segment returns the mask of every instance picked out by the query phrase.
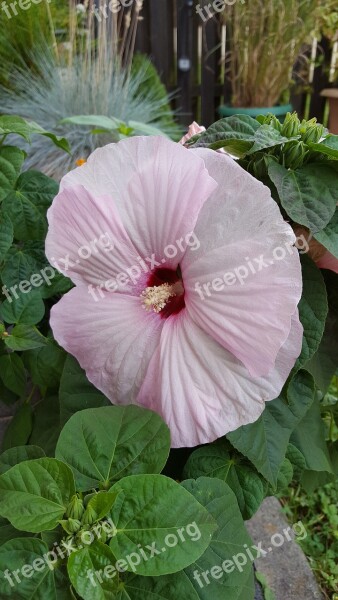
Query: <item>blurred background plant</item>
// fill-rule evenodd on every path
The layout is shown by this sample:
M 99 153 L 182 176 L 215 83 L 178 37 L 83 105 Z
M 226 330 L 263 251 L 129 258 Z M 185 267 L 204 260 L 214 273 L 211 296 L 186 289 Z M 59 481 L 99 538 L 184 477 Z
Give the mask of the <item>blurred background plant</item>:
M 297 60 L 305 62 L 304 45 L 311 40 L 311 36 L 317 25 L 319 14 L 323 16 L 328 11 L 323 9 L 324 0 L 251 0 L 245 3 L 237 2 L 223 13 L 227 29 L 227 37 L 229 41 L 229 48 L 226 58 L 226 66 L 225 73 L 231 87 L 232 107 L 271 107 L 280 102 L 289 101 L 289 93 L 293 75 L 293 67 Z
M 166 90 L 150 60 L 142 55 L 136 55 L 134 63 L 134 44 L 142 3 L 135 3 L 130 10 L 123 8 L 118 14 L 112 13 L 99 21 L 87 3 L 80 12 L 78 6 L 71 4 L 65 30 L 61 31 L 64 41 L 57 43 L 58 27 L 64 23 L 55 21 L 47 3 L 30 15 L 31 21 L 25 34 L 31 43 L 23 51 L 18 47 L 15 52 L 15 63 L 11 62 L 10 53 L 3 56 L 3 73 L 0 97 L 1 112 L 18 115 L 30 120 L 36 120 L 45 129 L 68 139 L 73 153 L 69 156 L 51 146 L 43 139 L 34 139 L 29 147 L 24 147 L 28 154 L 26 168 L 37 169 L 59 180 L 80 159 L 86 159 L 94 149 L 114 140 L 110 132 L 102 128 L 94 129 L 84 121 L 75 123 L 68 119 L 79 116 L 92 116 L 111 117 L 127 124 L 131 121 L 150 126 L 148 133 L 154 133 L 153 127 L 167 135 L 178 138 L 181 132 L 174 120 Z M 127 126 L 126 135 L 145 133 L 147 129 Z M 4 30 L 2 35 L 6 40 L 5 48 L 9 48 L 12 43 L 12 29 L 7 35 Z M 35 36 L 41 14 L 43 14 L 41 32 Z

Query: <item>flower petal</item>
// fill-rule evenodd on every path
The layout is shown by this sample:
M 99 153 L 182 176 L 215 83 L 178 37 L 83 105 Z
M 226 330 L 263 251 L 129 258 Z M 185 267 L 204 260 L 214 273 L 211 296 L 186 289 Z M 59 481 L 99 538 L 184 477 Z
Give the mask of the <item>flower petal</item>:
M 68 292 L 51 310 L 51 325 L 55 339 L 68 352 L 75 356 L 86 373 L 89 380 L 114 403 L 124 404 L 133 403 L 144 377 L 151 357 L 159 341 L 163 321 L 154 313 L 144 312 L 139 298 L 122 294 L 107 293 L 96 303 L 85 287 L 77 287 Z
M 161 137 L 134 137 L 96 150 L 89 158 L 86 164 L 66 175 L 61 182 L 61 190 L 80 183 L 96 197 L 111 198 L 119 213 L 124 227 L 138 254 L 143 258 L 155 256 L 160 265 L 176 268 L 187 246 L 186 237 L 193 230 L 201 207 L 217 186 L 216 182 L 210 177 L 201 158 L 194 153 L 190 153 L 180 145 Z M 175 246 L 166 255 L 165 251 L 168 246 Z
M 238 166 L 234 160 L 209 150 L 194 151 L 203 156 L 210 174 L 220 185 L 202 209 L 194 232 L 200 243 L 200 248 L 193 252 L 187 252 L 181 263 L 187 309 L 192 319 L 224 347 L 240 359 L 254 377 L 267 375 L 273 367 L 278 353 L 289 335 L 292 317 L 300 300 L 302 287 L 301 268 L 297 250 L 293 246 L 295 237 L 291 228 L 283 219 L 277 205 L 272 199 L 268 189 Z
M 118 213 L 111 198 L 95 195 L 86 190 L 83 186 L 76 185 L 72 188 L 66 188 L 58 194 L 48 212 L 49 229 L 46 240 L 46 254 L 51 264 L 78 284 L 87 283 L 99 286 L 108 281 L 113 281 L 112 277 L 124 272 L 133 265 L 138 265 L 141 274 L 140 264 L 137 260 L 137 253 L 125 231 Z M 123 286 L 117 282 L 117 289 Z
M 298 317 L 298 312 L 293 316 L 290 336 L 278 354 L 275 367 L 267 378 L 252 378 L 244 365 L 197 326 L 183 311 L 178 317 L 166 320 L 161 335 L 160 344 L 153 355 L 143 384 L 137 398 L 136 402 L 161 414 L 171 430 L 172 447 L 193 446 L 211 442 L 241 426 L 256 421 L 264 409 L 265 402 L 278 396 L 301 350 L 302 338 L 302 329 Z

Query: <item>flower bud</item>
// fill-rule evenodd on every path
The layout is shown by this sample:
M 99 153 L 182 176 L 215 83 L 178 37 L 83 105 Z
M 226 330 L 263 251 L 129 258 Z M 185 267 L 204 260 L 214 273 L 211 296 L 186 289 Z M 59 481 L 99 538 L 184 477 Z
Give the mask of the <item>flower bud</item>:
M 71 535 L 79 531 L 81 527 L 81 525 L 80 521 L 72 518 L 67 519 L 69 520 L 64 520 L 60 521 L 60 523 L 63 529 L 70 535 Z
M 299 133 L 300 125 L 300 121 L 296 113 L 287 113 L 287 115 L 284 122 L 281 130 L 281 134 L 286 137 L 293 137 L 298 135 Z
M 291 142 L 286 144 L 283 153 L 284 161 L 284 165 L 286 168 L 295 169 L 299 168 L 302 165 L 307 154 L 304 143 L 302 142 Z
M 97 514 L 93 507 L 89 504 L 86 509 L 83 515 L 82 520 L 82 524 L 85 525 L 92 525 L 95 521 L 97 518 Z
M 72 497 L 72 498 L 67 508 L 67 509 L 66 513 L 68 517 L 77 520 L 81 520 L 82 516 L 84 512 L 84 507 L 82 499 L 76 494 Z
M 320 125 L 311 125 L 302 136 L 302 141 L 307 144 L 310 143 L 318 143 L 323 135 L 324 131 L 324 126 L 319 124 Z
M 262 122 L 262 124 L 271 126 L 272 127 L 279 132 L 281 132 L 282 128 L 282 123 L 278 120 L 276 116 L 270 113 L 271 114 L 268 114 Z

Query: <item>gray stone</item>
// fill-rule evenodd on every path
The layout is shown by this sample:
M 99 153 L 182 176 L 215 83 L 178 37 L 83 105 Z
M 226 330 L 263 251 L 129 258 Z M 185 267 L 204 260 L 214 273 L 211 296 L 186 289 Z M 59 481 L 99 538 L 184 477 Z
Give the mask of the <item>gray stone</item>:
M 295 526 L 295 533 L 282 512 L 281 506 L 276 498 L 270 497 L 265 500 L 257 513 L 247 524 L 248 530 L 257 546 L 261 541 L 261 548 L 268 553 L 255 561 L 256 570 L 263 573 L 269 586 L 275 594 L 277 600 L 322 600 L 323 598 L 305 555 L 298 544 L 294 541 L 296 536 L 303 537 L 306 533 L 303 525 Z

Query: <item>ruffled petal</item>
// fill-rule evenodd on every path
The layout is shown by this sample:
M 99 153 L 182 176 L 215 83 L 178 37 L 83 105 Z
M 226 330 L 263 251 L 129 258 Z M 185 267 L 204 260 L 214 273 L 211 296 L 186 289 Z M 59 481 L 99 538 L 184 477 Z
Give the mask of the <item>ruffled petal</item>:
M 292 317 L 300 300 L 302 288 L 301 266 L 297 250 L 293 246 L 295 239 L 292 229 L 283 219 L 277 205 L 272 199 L 268 189 L 238 166 L 234 160 L 209 150 L 195 151 L 202 156 L 211 175 L 219 183 L 219 187 L 202 209 L 194 232 L 200 243 L 200 248 L 194 252 L 187 252 L 181 263 L 187 309 L 191 318 L 225 348 L 242 361 L 252 375 L 258 377 L 267 375 L 273 367 L 278 353 L 289 335 Z
M 153 258 L 158 264 L 153 265 L 176 268 L 184 252 L 191 243 L 189 235 L 193 230 L 201 207 L 217 186 L 216 182 L 210 177 L 202 159 L 194 153 L 189 153 L 181 145 L 170 141 L 163 137 L 135 137 L 97 149 L 89 158 L 86 164 L 66 175 L 61 182 L 61 189 L 82 185 L 95 197 L 109 197 L 118 211 L 123 225 L 137 252 L 145 260 Z
M 78 284 L 87 283 L 97 286 L 110 285 L 110 291 L 127 290 L 131 291 L 133 287 L 130 274 L 141 277 L 143 270 L 140 264 L 138 255 L 123 226 L 118 212 L 111 198 L 92 194 L 82 186 L 76 185 L 72 188 L 66 188 L 58 194 L 47 214 L 49 224 L 49 228 L 46 240 L 46 254 L 51 264 Z M 132 271 L 126 271 L 134 266 Z
M 183 311 L 178 317 L 166 321 L 162 330 L 160 343 L 152 357 L 145 379 L 136 401 L 140 404 L 161 414 L 171 430 L 172 447 L 194 446 L 211 442 L 241 426 L 256 421 L 264 409 L 265 402 L 277 398 L 301 350 L 302 338 L 302 330 L 297 313 L 293 316 L 291 329 L 289 337 L 277 356 L 275 368 L 266 378 L 252 378 L 244 365 L 197 326 Z
M 84 287 L 76 287 L 68 293 L 51 309 L 51 325 L 55 339 L 64 349 L 75 357 L 86 372 L 88 379 L 114 403 L 123 404 L 133 403 L 143 380 L 151 357 L 159 341 L 163 321 L 154 313 L 148 313 L 143 310 L 139 298 L 122 294 L 106 293 L 104 297 L 96 302 Z

